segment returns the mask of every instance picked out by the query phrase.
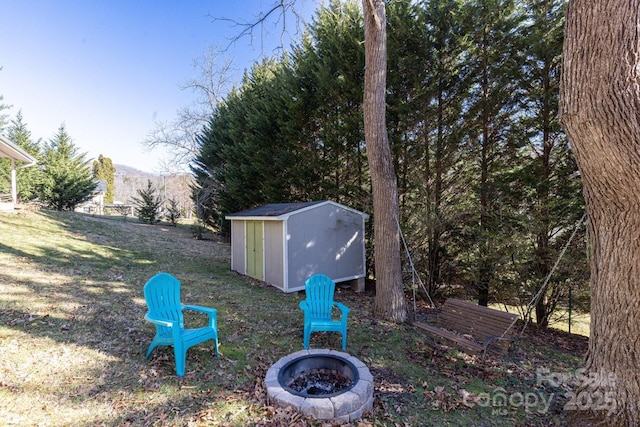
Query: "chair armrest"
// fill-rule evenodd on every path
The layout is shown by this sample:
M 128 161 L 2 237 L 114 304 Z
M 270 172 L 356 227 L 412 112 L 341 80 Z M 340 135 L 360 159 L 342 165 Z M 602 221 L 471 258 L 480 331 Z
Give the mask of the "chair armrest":
M 185 309 L 202 313 L 209 315 L 209 326 L 215 327 L 216 325 L 217 309 L 212 308 L 208 307 L 193 305 L 182 305 L 182 309 L 185 310 Z
M 350 311 L 350 309 L 344 304 L 337 302 L 332 303 L 338 308 L 339 308 L 342 313 L 342 314 L 346 316 Z
M 145 320 L 157 325 L 172 328 L 176 322 L 157 318 L 152 317 L 148 312 L 144 317 Z
M 306 312 L 309 308 L 309 305 L 307 300 L 303 300 L 299 302 L 299 308 L 304 311 Z
M 182 310 L 186 309 L 198 312 L 216 315 L 217 311 L 217 309 L 212 308 L 208 307 L 193 305 L 182 305 Z

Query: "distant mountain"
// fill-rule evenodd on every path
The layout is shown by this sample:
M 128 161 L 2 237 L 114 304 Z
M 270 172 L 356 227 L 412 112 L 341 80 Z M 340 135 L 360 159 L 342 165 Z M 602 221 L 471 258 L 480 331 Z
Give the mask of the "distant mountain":
M 156 174 L 142 171 L 130 166 L 123 165 L 117 164 L 113 164 L 116 169 L 116 176 L 120 175 L 121 176 L 126 176 L 147 177 L 153 177 L 157 176 Z

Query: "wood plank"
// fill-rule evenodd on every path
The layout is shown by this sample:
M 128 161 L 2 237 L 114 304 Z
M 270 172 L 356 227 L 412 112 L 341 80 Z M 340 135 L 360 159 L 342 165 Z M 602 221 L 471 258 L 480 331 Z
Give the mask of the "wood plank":
M 460 307 L 465 311 L 472 310 L 480 314 L 484 314 L 496 316 L 500 316 L 512 319 L 519 316 L 514 313 L 510 313 L 478 305 L 472 302 L 455 299 L 447 299 L 442 307 L 449 306 Z
M 458 313 L 454 313 L 443 310 L 441 312 L 441 318 L 446 318 L 459 319 L 464 321 L 468 323 L 483 323 L 495 325 L 508 325 L 518 319 L 518 317 L 503 318 L 497 317 L 493 317 L 478 315 L 472 312 Z
M 426 324 L 419 322 L 414 322 L 413 324 L 418 327 L 434 335 L 439 336 L 448 340 L 456 344 L 464 347 L 475 352 L 482 352 L 483 348 L 482 344 L 476 342 L 463 337 L 453 332 L 443 329 L 439 327 Z
M 483 318 L 478 318 L 468 319 L 471 317 L 471 313 L 466 316 L 451 316 L 451 314 L 442 311 L 441 316 L 441 322 L 444 324 L 445 321 L 452 322 L 459 322 L 465 324 L 469 324 L 470 326 L 481 325 L 485 326 L 487 328 L 500 329 L 504 330 L 513 323 L 516 319 L 506 321 L 504 320 L 489 319 Z
M 443 312 L 443 316 L 439 324 L 443 327 L 463 331 L 466 333 L 470 333 L 470 331 L 474 331 L 488 335 L 501 335 L 511 326 L 513 322 L 484 322 L 481 320 L 474 321 L 470 324 L 468 319 L 465 319 L 446 317 Z M 514 331 L 512 327 L 508 332 L 508 335 Z

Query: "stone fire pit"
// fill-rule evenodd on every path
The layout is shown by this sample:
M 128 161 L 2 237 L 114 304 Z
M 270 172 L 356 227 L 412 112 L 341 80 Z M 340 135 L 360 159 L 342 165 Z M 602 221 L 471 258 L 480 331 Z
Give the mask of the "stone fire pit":
M 365 364 L 355 357 L 343 352 L 325 349 L 312 349 L 298 351 L 282 358 L 268 369 L 265 379 L 268 398 L 272 403 L 284 408 L 290 406 L 303 415 L 323 420 L 334 420 L 342 422 L 352 422 L 361 418 L 364 413 L 371 410 L 373 406 L 373 377 Z M 296 376 L 305 374 L 307 370 L 311 371 L 324 370 L 337 373 L 342 378 L 346 377 L 352 381 L 347 385 L 342 384 L 339 390 L 318 391 L 315 387 L 311 387 L 314 391 L 305 390 L 298 391 L 288 386 Z

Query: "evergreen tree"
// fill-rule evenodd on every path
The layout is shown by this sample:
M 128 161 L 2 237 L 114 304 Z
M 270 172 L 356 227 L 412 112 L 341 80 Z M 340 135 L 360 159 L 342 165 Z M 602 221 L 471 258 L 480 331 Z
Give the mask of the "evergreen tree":
M 165 218 L 172 224 L 170 225 L 176 226 L 179 218 L 182 216 L 181 211 L 179 204 L 175 199 L 169 198 L 168 201 L 168 206 L 166 209 Z
M 312 150 L 315 159 L 308 161 L 307 166 L 317 177 L 313 190 L 317 198 L 326 198 L 341 202 L 348 200 L 353 207 L 371 211 L 371 193 L 364 139 L 364 124 L 362 110 L 364 83 L 364 34 L 363 19 L 358 2 L 332 0 L 327 7 L 321 7 L 309 30 L 309 35 L 314 42 L 305 44 L 297 57 L 299 62 L 293 66 L 305 85 L 305 93 L 295 93 L 297 99 L 303 95 L 306 102 L 297 104 L 297 108 L 306 108 L 308 112 L 307 143 Z M 312 102 L 309 93 L 315 98 Z
M 39 184 L 37 193 L 40 200 L 51 208 L 59 210 L 74 210 L 77 205 L 90 199 L 96 187 L 85 153 L 80 153 L 67 132 L 64 125 L 61 125 L 57 133 L 45 146 L 42 161 L 42 179 Z
M 4 112 L 9 109 L 10 105 L 4 104 L 3 99 L 4 99 L 3 95 L 0 94 L 0 132 L 1 134 L 7 122 L 8 114 Z M 2 69 L 2 67 L 0 67 L 0 72 Z
M 282 68 L 287 65 L 281 60 L 266 61 L 255 65 L 247 77 L 247 83 L 243 89 L 243 118 L 236 116 L 235 119 L 244 123 L 241 133 L 234 137 L 236 142 L 226 154 L 234 157 L 242 166 L 237 177 L 240 181 L 227 181 L 237 190 L 236 195 L 247 201 L 251 205 L 257 205 L 275 201 L 287 201 L 291 186 L 291 173 L 292 159 L 287 156 L 289 142 L 283 139 L 280 124 L 282 119 L 281 115 L 287 115 L 281 100 L 282 83 Z M 249 187 L 252 191 L 246 192 Z
M 479 178 L 472 182 L 475 192 L 477 219 L 474 234 L 473 285 L 480 305 L 488 305 L 492 286 L 500 285 L 501 264 L 508 256 L 508 244 L 514 233 L 511 215 L 518 212 L 511 209 L 514 193 L 510 191 L 515 170 L 521 166 L 521 148 L 524 142 L 516 119 L 522 90 L 520 83 L 522 79 L 523 47 L 520 26 L 523 19 L 522 9 L 512 0 L 491 0 L 479 2 L 472 0 L 466 3 L 467 36 L 470 44 L 465 56 L 465 64 L 472 76 L 469 96 L 465 102 L 467 106 L 466 117 L 469 144 L 468 165 L 474 166 L 469 172 Z
M 4 113 L 3 111 L 10 108 L 9 106 L 3 103 L 2 102 L 3 98 L 1 94 L 0 96 L 0 132 L 2 132 L 6 125 L 8 117 L 8 114 Z
M 559 84 L 564 26 L 565 0 L 530 0 L 525 3 L 528 19 L 525 36 L 527 51 L 524 86 L 526 94 L 522 117 L 524 128 L 529 136 L 528 153 L 524 171 L 530 190 L 527 199 L 527 217 L 530 232 L 527 246 L 534 249 L 528 252 L 522 275 L 528 301 L 536 294 L 545 281 L 574 226 L 584 211 L 579 174 L 566 137 L 560 125 L 558 114 Z M 567 277 L 581 277 L 577 271 L 567 274 L 567 268 L 561 268 L 551 281 L 551 286 L 544 291 L 535 308 L 537 325 L 544 327 L 548 325 L 550 315 L 559 300 L 568 298 Z M 568 251 L 561 267 L 577 265 L 567 261 L 572 251 Z M 575 242 L 584 242 L 584 234 L 582 239 L 576 239 Z
M 136 205 L 136 212 L 140 221 L 145 222 L 150 224 L 154 224 L 158 222 L 160 217 L 160 209 L 162 202 L 160 196 L 156 195 L 156 189 L 153 185 L 152 181 L 148 179 L 146 188 L 137 190 L 138 197 L 131 198 Z
M 192 196 L 196 209 L 196 214 L 203 224 L 218 230 L 224 227 L 224 215 L 256 205 L 245 199 L 248 187 L 236 186 L 234 182 L 242 180 L 235 177 L 242 176 L 245 169 L 243 159 L 234 157 L 228 153 L 233 152 L 235 143 L 243 127 L 239 121 L 244 116 L 243 101 L 237 90 L 233 90 L 228 96 L 226 101 L 218 106 L 209 123 L 197 137 L 200 150 L 191 166 L 195 181 L 192 190 Z
M 116 170 L 112 163 L 111 159 L 107 158 L 100 154 L 97 160 L 93 162 L 93 175 L 96 180 L 105 180 L 107 191 L 104 197 L 104 202 L 110 204 L 114 203 L 114 188 L 115 174 Z
M 397 127 L 390 135 L 394 143 L 399 184 L 403 228 L 411 231 L 404 234 L 408 244 L 413 250 L 413 262 L 418 274 L 422 275 L 429 295 L 435 295 L 443 286 L 456 280 L 452 266 L 457 262 L 456 254 L 460 252 L 460 236 L 463 232 L 469 210 L 466 202 L 470 197 L 468 181 L 461 172 L 460 154 L 464 133 L 462 118 L 463 106 L 469 90 L 469 69 L 464 67 L 463 56 L 466 48 L 463 23 L 459 2 L 452 0 L 429 0 L 410 5 L 399 1 L 389 6 L 390 32 L 390 94 L 406 94 L 392 102 L 388 101 L 390 114 Z

